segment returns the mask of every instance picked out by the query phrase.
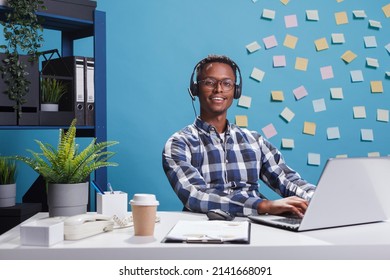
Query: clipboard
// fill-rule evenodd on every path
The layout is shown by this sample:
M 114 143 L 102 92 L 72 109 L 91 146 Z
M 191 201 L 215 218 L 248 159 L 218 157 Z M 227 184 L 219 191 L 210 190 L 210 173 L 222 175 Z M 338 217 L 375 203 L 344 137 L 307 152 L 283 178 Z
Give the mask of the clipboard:
M 177 222 L 173 228 L 169 232 L 162 241 L 162 243 L 182 243 L 213 244 L 250 244 L 251 223 L 248 221 L 224 221 L 220 220 L 192 221 L 182 220 Z

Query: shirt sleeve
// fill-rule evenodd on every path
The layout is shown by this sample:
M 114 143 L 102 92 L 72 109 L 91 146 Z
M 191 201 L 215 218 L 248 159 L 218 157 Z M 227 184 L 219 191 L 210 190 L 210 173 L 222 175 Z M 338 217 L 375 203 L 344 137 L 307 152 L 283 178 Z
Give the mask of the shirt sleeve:
M 294 195 L 300 197 L 309 201 L 313 195 L 315 190 L 315 185 L 309 183 L 300 176 L 301 175 L 286 164 L 282 155 L 278 149 L 260 135 L 258 142 L 262 151 L 262 166 L 260 172 L 260 177 L 266 184 L 283 197 L 294 196 Z
M 221 209 L 238 216 L 246 216 L 252 214 L 257 214 L 257 206 L 262 200 L 253 192 L 234 190 L 230 192 L 209 186 L 205 181 L 198 169 L 192 163 L 192 157 L 197 155 L 190 151 L 188 139 L 176 134 L 167 141 L 162 155 L 164 171 L 173 189 L 185 207 L 191 211 L 205 213 L 211 209 Z

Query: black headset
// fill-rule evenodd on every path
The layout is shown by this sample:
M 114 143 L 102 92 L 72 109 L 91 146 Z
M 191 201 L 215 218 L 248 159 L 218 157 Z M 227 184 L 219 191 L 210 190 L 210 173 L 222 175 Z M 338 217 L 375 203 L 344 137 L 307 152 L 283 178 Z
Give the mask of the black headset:
M 199 96 L 199 90 L 197 81 L 194 81 L 194 77 L 197 73 L 198 68 L 202 65 L 207 63 L 216 62 L 224 63 L 229 65 L 236 69 L 235 78 L 236 76 L 236 83 L 237 83 L 237 79 L 239 78 L 239 84 L 237 84 L 235 84 L 234 95 L 234 99 L 236 99 L 240 98 L 242 90 L 242 79 L 240 70 L 237 64 L 234 62 L 230 60 L 231 64 L 229 64 L 229 62 L 221 60 L 213 60 L 207 57 L 207 58 L 202 59 L 201 61 L 196 64 L 193 70 L 190 81 L 190 86 L 188 89 L 188 91 L 193 101 L 194 99 L 195 101 L 195 96 Z

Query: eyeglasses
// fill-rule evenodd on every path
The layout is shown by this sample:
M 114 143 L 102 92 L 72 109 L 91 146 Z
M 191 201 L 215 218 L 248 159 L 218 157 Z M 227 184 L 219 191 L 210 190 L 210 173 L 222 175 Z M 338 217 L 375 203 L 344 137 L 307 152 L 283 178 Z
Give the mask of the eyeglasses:
M 206 88 L 211 89 L 215 89 L 218 84 L 220 84 L 222 89 L 222 91 L 228 91 L 232 89 L 235 85 L 235 84 L 231 79 L 227 78 L 220 80 L 219 80 L 212 78 L 207 78 L 199 81 L 198 82 L 203 84 Z

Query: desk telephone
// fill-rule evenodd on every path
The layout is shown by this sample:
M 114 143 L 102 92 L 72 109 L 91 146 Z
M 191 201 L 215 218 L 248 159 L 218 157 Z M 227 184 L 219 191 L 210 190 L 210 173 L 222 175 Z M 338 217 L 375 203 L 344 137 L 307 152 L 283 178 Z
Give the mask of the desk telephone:
M 64 220 L 64 240 L 76 240 L 84 238 L 98 234 L 103 232 L 112 231 L 114 227 L 114 222 L 112 217 L 107 216 L 100 214 L 82 214 L 69 217 Z

